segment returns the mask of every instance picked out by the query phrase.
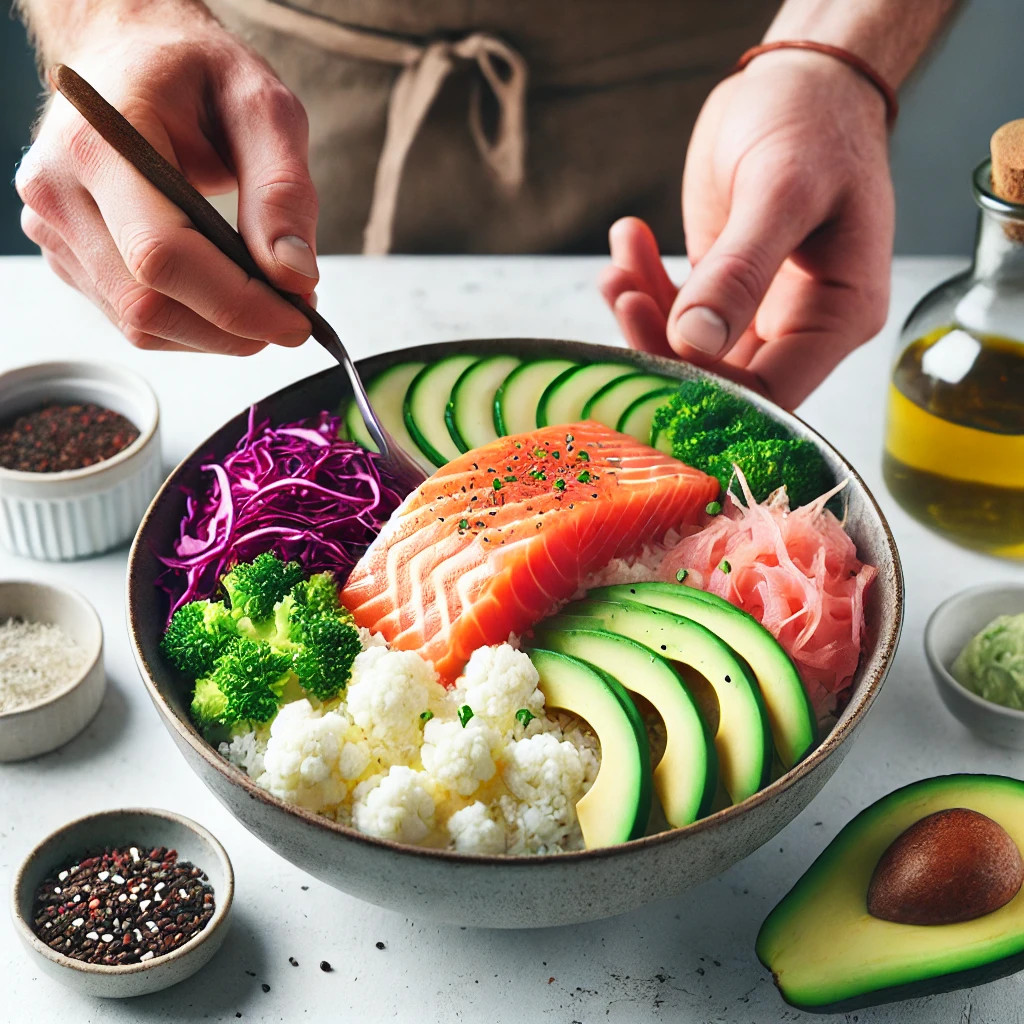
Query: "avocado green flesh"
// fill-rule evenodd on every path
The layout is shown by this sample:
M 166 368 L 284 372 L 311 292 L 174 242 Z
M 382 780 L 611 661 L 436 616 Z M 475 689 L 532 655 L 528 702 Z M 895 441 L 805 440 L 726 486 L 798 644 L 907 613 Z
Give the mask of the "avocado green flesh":
M 1000 824 L 1024 852 L 1024 782 L 994 775 L 950 775 L 916 782 L 893 793 L 864 810 L 845 827 L 765 920 L 756 942 L 757 956 L 772 972 L 784 999 L 796 1007 L 825 1012 L 841 1012 L 886 1001 L 940 992 L 999 978 L 1024 966 L 1024 889 L 1000 909 L 973 920 L 938 926 L 913 926 L 877 919 L 866 913 L 866 894 L 876 864 L 889 845 L 912 824 L 939 810 L 961 807 L 978 811 Z
M 670 612 L 650 608 L 636 602 L 611 602 L 586 599 L 566 606 L 562 613 L 591 618 L 604 630 L 630 638 L 650 648 L 666 659 L 689 665 L 702 675 L 714 689 L 719 703 L 719 724 L 714 740 L 718 758 L 720 778 L 733 803 L 738 803 L 760 790 L 770 779 L 772 760 L 771 735 L 765 711 L 755 679 L 749 669 L 724 642 L 698 623 Z
M 653 774 L 653 782 L 668 823 L 674 827 L 682 827 L 706 815 L 710 810 L 717 786 L 717 756 L 701 716 L 678 674 L 670 664 L 649 648 L 632 640 L 597 629 L 561 628 L 557 617 L 542 624 L 537 633 L 537 641 L 542 647 L 575 657 L 604 671 L 629 690 L 641 695 L 657 709 L 666 727 L 666 749 Z
M 784 768 L 791 768 L 805 757 L 817 744 L 817 728 L 814 710 L 794 664 L 776 639 L 752 616 L 723 599 L 683 585 L 668 583 L 640 583 L 603 588 L 592 591 L 587 596 L 599 600 L 631 600 L 690 618 L 713 632 L 747 662 L 756 677 L 766 708 L 777 753 Z
M 546 706 L 563 709 L 577 715 L 589 724 L 598 738 L 601 750 L 601 765 L 596 779 L 590 789 L 575 806 L 587 849 L 619 844 L 644 835 L 650 816 L 652 791 L 649 745 L 643 723 L 627 693 L 615 679 L 593 666 L 567 655 L 535 647 L 528 653 L 540 677 L 539 687 L 544 695 Z

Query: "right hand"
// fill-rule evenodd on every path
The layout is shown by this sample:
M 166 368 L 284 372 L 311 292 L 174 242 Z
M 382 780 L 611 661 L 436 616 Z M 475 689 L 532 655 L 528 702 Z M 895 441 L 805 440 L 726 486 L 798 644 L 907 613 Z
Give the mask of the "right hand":
M 303 107 L 264 61 L 197 4 L 153 4 L 153 12 L 130 20 L 112 17 L 102 5 L 90 18 L 88 32 L 60 59 L 82 75 L 205 195 L 239 189 L 238 227 L 258 265 L 277 287 L 300 294 L 312 293 L 317 281 L 315 242 L 318 202 L 307 164 L 308 125 Z M 14 183 L 24 204 L 22 229 L 41 249 L 52 270 L 91 299 L 136 347 L 249 355 L 270 343 L 296 347 L 308 337 L 310 326 L 306 318 L 264 284 L 251 278 L 192 227 L 189 219 L 100 137 L 63 96 L 55 95 L 45 111 L 34 142 L 19 166 Z

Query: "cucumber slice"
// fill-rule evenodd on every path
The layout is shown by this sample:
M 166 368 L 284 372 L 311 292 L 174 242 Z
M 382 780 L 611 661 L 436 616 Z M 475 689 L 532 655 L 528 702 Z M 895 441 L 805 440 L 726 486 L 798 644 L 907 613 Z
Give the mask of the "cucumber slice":
M 676 670 L 653 650 L 633 640 L 600 629 L 561 627 L 558 617 L 540 624 L 535 630 L 536 641 L 546 649 L 578 658 L 608 673 L 629 690 L 639 694 L 649 701 L 660 714 L 666 728 L 666 748 L 653 773 L 653 782 L 668 823 L 674 827 L 682 827 L 710 813 L 717 786 L 717 756 L 709 731 L 693 699 Z
M 463 372 L 479 360 L 479 356 L 458 354 L 424 366 L 412 381 L 406 393 L 403 410 L 405 423 L 416 446 L 435 467 L 441 467 L 459 456 L 460 452 L 449 432 L 445 417 L 448 401 L 454 386 Z
M 576 423 L 583 419 L 583 408 L 592 395 L 612 381 L 635 372 L 630 365 L 618 363 L 597 363 L 588 365 L 570 367 L 553 380 L 544 391 L 539 401 L 537 413 L 537 425 L 542 426 Z
M 615 845 L 644 835 L 650 814 L 652 791 L 649 744 L 643 722 L 628 694 L 618 681 L 603 671 L 574 657 L 542 649 L 532 649 L 529 655 L 540 677 L 539 688 L 544 695 L 546 706 L 565 710 L 577 715 L 589 724 L 598 738 L 601 750 L 601 763 L 597 777 L 589 790 L 575 806 L 587 849 Z
M 627 434 L 644 444 L 653 444 L 653 419 L 656 412 L 678 388 L 670 387 L 660 389 L 643 396 L 631 403 L 618 422 L 616 429 L 621 433 Z
M 409 385 L 426 364 L 419 362 L 406 362 L 396 364 L 375 377 L 367 386 L 367 394 L 384 427 L 400 446 L 430 473 L 434 468 L 420 453 L 405 425 L 403 411 L 404 401 Z M 357 406 L 354 401 L 349 403 L 345 420 L 346 428 L 350 437 L 369 450 L 376 451 L 377 447 L 370 437 Z
M 512 371 L 499 388 L 495 396 L 494 409 L 494 422 L 499 436 L 530 432 L 538 427 L 537 413 L 541 397 L 550 383 L 566 370 L 576 365 L 571 360 L 555 359 L 527 361 Z
M 521 359 L 508 355 L 496 355 L 481 359 L 466 369 L 458 379 L 452 389 L 445 413 L 446 424 L 452 439 L 461 452 L 477 448 L 497 439 L 498 435 L 494 423 L 494 401 L 497 391 L 508 375 L 520 365 Z
M 591 591 L 588 598 L 606 601 L 629 600 L 684 616 L 709 629 L 741 656 L 754 672 L 766 707 L 776 751 L 783 766 L 788 770 L 801 761 L 817 744 L 817 726 L 815 713 L 795 665 L 775 638 L 752 616 L 717 595 L 679 584 L 654 582 L 607 587 Z
M 727 644 L 708 629 L 689 618 L 631 601 L 607 601 L 588 598 L 568 605 L 560 612 L 575 626 L 581 616 L 593 620 L 595 628 L 630 638 L 652 649 L 663 658 L 690 666 L 703 676 L 715 691 L 719 707 L 719 721 L 714 740 L 717 752 L 721 780 L 733 804 L 739 803 L 765 786 L 770 781 L 773 749 L 769 721 L 757 682 L 750 668 Z
M 591 397 L 582 410 L 583 419 L 593 420 L 615 429 L 623 415 L 632 403 L 641 397 L 657 390 L 672 386 L 678 386 L 678 382 L 664 376 L 642 373 L 638 373 L 625 376 L 612 381 L 601 388 Z

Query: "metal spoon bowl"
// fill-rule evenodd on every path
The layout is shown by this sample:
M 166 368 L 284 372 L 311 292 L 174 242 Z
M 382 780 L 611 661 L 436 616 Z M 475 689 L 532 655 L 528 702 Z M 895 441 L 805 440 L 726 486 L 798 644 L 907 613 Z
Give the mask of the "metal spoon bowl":
M 74 70 L 61 63 L 51 69 L 50 78 L 57 90 L 69 100 L 96 131 L 166 197 L 188 216 L 196 229 L 250 276 L 264 283 L 301 312 L 310 322 L 312 335 L 345 370 L 358 408 L 367 428 L 385 463 L 385 471 L 398 483 L 411 492 L 427 478 L 423 469 L 389 434 L 373 409 L 358 371 L 338 335 L 328 322 L 300 296 L 277 288 L 270 282 L 254 260 L 241 236 L 189 182 L 180 171 L 159 154 L 134 126 Z

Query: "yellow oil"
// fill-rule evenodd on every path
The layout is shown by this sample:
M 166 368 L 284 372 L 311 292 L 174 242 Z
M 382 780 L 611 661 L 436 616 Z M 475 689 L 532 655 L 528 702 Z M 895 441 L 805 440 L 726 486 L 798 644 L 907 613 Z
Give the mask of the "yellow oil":
M 948 334 L 962 328 L 944 327 L 910 344 L 899 357 L 890 386 L 884 467 L 885 481 L 896 500 L 915 518 L 958 543 L 1004 557 L 1024 559 L 1024 343 L 1000 337 L 972 334 L 981 347 L 965 375 L 953 384 L 928 374 L 922 364 L 928 350 Z

